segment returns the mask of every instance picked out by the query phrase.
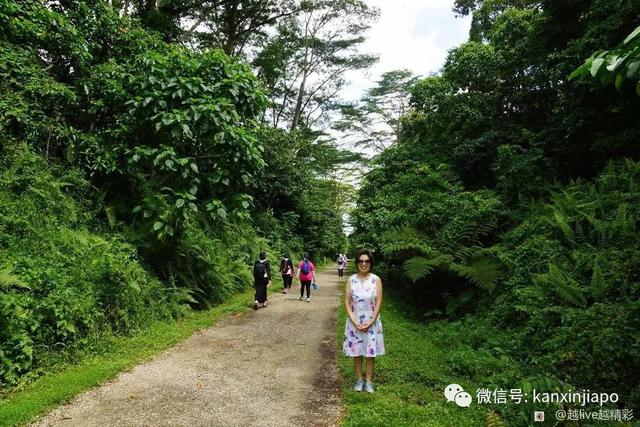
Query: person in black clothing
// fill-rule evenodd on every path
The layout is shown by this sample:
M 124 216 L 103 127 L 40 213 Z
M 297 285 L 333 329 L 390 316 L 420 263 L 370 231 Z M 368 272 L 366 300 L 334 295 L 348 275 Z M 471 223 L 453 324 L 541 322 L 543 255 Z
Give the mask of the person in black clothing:
M 267 307 L 266 301 L 267 299 L 267 287 L 271 285 L 271 274 L 269 262 L 266 259 L 266 252 L 261 252 L 259 258 L 254 265 L 254 286 L 256 290 L 253 308 L 256 310 L 260 307 Z
M 280 267 L 280 272 L 282 276 L 283 282 L 283 289 L 282 293 L 287 294 L 292 285 L 292 281 L 295 274 L 293 263 L 288 254 L 285 254 L 281 260 Z

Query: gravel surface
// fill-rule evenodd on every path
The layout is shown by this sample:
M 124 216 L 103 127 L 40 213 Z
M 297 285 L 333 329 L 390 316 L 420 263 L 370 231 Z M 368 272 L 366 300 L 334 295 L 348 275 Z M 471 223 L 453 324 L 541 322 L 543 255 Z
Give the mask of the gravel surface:
M 186 341 L 164 352 L 151 361 L 121 374 L 111 382 L 81 395 L 68 404 L 58 408 L 33 425 L 42 426 L 327 426 L 338 425 L 343 414 L 340 398 L 340 379 L 335 357 L 335 328 L 338 305 L 342 303 L 342 296 L 334 266 L 318 275 L 319 290 L 312 290 L 312 303 L 298 301 L 299 286 L 294 285 L 290 294 L 275 293 L 269 296 L 268 307 L 257 311 L 250 310 L 227 318 L 211 328 L 197 332 Z M 281 290 L 281 282 L 278 277 L 272 285 Z

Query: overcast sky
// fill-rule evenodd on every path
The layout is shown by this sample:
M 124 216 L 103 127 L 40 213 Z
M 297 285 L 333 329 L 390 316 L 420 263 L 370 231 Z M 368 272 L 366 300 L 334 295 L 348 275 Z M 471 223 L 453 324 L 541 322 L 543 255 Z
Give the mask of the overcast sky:
M 467 40 L 471 17 L 457 18 L 452 11 L 453 0 L 366 0 L 369 5 L 380 9 L 380 18 L 369 31 L 367 40 L 361 48 L 362 52 L 378 54 L 380 58 L 379 62 L 367 72 L 350 72 L 346 77 L 350 84 L 342 91 L 341 96 L 344 100 L 356 100 L 377 80 L 383 72 L 407 68 L 415 74 L 422 76 L 439 71 L 447 55 L 447 50 L 460 44 Z

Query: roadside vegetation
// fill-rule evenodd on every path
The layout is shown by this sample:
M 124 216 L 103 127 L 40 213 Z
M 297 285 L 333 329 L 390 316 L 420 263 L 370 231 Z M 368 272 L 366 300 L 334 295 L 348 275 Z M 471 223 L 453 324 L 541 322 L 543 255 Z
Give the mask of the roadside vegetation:
M 349 413 L 346 425 L 423 425 L 532 424 L 532 405 L 496 404 L 458 408 L 445 401 L 441 389 L 453 381 L 474 392 L 477 388 L 561 391 L 586 389 L 619 394 L 617 409 L 631 409 L 640 416 L 640 157 L 640 38 L 638 1 L 597 0 L 569 2 L 454 0 L 454 13 L 473 16 L 469 40 L 450 50 L 441 72 L 425 78 L 404 70 L 388 70 L 356 103 L 338 100 L 347 72 L 369 68 L 377 57 L 358 52 L 379 12 L 360 0 L 233 0 L 221 2 L 86 0 L 0 0 L 0 412 L 8 424 L 21 422 L 210 324 L 210 314 L 239 308 L 239 299 L 251 294 L 251 264 L 262 250 L 275 265 L 282 253 L 297 257 L 307 251 L 318 265 L 349 248 L 374 248 L 377 268 L 390 295 L 382 311 L 390 353 L 379 361 L 375 396 L 351 393 L 348 361 L 341 361 Z M 354 230 L 347 241 L 342 221 L 348 213 Z M 347 151 L 330 128 L 357 146 Z M 49 388 L 66 381 L 70 387 L 52 394 Z M 364 148 L 377 154 L 372 160 L 358 151 Z
M 571 8 L 534 2 L 456 2 L 456 12 L 474 15 L 470 40 L 451 51 L 440 74 L 410 83 L 408 87 L 374 88 L 373 93 L 408 93 L 406 111 L 397 118 L 396 143 L 379 153 L 358 194 L 351 245 L 375 247 L 379 273 L 387 285 L 416 311 L 428 340 L 423 343 L 425 357 L 440 360 L 430 349 L 434 341 L 449 349 L 447 381 L 469 385 L 475 402 L 477 388 L 555 392 L 586 390 L 619 394 L 619 401 L 605 407 L 640 412 L 640 373 L 639 299 L 640 293 L 639 172 L 640 98 L 636 92 L 639 79 L 637 53 L 640 40 L 637 22 L 639 3 L 586 2 Z M 485 405 L 503 421 L 511 425 L 533 425 L 533 405 Z M 442 370 L 424 369 L 430 382 L 441 377 Z M 574 409 L 581 404 L 562 402 L 562 410 Z M 540 409 L 555 409 L 551 403 Z M 437 341 L 438 334 L 449 339 Z

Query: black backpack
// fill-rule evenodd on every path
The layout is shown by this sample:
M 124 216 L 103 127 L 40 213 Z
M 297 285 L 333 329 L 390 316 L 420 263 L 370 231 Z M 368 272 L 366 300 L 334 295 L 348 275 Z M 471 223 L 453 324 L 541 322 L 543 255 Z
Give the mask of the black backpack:
M 285 258 L 282 258 L 281 261 L 281 266 L 280 270 L 282 274 L 285 274 L 288 270 L 288 269 L 290 266 L 293 270 L 293 264 L 291 259 L 289 258 L 285 260 Z
M 262 279 L 265 277 L 266 269 L 266 261 L 264 262 L 256 261 L 253 272 L 254 276 L 254 279 Z

